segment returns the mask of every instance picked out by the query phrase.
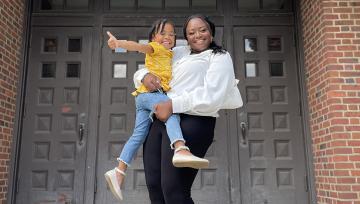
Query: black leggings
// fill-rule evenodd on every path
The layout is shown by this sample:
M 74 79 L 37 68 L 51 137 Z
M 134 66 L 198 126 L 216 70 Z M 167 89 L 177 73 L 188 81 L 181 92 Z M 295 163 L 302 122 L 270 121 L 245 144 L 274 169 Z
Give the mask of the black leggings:
M 164 123 L 158 120 L 155 120 L 150 129 L 148 137 L 144 144 L 144 152 L 143 156 L 146 182 L 149 193 L 151 204 L 192 204 L 194 203 L 191 197 L 191 187 L 198 171 L 191 168 L 177 168 L 172 165 L 172 157 L 174 152 L 170 147 L 170 143 Z M 213 141 L 216 118 L 212 117 L 195 116 L 183 114 L 181 114 L 181 128 L 187 145 L 193 154 L 200 157 L 204 157 L 209 147 Z

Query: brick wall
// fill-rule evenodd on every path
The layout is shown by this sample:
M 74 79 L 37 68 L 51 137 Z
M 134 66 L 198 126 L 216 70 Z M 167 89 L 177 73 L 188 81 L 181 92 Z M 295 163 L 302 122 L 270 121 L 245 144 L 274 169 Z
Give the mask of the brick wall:
M 317 198 L 319 204 L 360 204 L 360 0 L 301 0 L 301 17 L 303 33 L 304 53 L 304 59 L 308 96 L 311 132 L 312 136 Z
M 20 51 L 22 40 L 23 26 L 24 4 L 22 0 L 1 0 L 0 3 L 0 76 L 0 203 L 6 203 L 6 197 L 8 182 L 9 163 L 10 157 L 13 133 L 13 129 L 15 117 L 16 95 L 19 71 L 20 57 Z

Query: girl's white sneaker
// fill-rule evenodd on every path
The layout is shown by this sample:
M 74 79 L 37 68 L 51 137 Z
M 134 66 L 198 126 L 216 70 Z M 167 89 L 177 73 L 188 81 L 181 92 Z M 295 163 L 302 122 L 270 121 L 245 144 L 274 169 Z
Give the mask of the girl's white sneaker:
M 122 184 L 119 184 L 116 174 L 116 172 L 118 172 L 123 175 L 125 176 L 125 173 L 117 168 L 115 168 L 113 169 L 108 171 L 104 174 L 107 184 L 108 187 L 112 193 L 119 201 L 123 200 L 122 191 L 121 193 L 120 185 Z
M 187 155 L 179 154 L 178 152 L 181 150 L 185 150 L 190 151 L 188 147 L 186 146 L 181 146 L 176 149 L 172 159 L 172 162 L 175 167 L 187 167 L 196 169 L 207 168 L 209 167 L 209 161 L 206 159 L 201 158 L 193 155 Z

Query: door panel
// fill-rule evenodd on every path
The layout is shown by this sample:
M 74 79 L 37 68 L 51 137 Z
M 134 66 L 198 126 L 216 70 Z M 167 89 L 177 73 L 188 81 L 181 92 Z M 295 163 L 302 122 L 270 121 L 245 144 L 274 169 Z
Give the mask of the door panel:
M 308 202 L 305 190 L 305 166 L 303 138 L 301 124 L 300 106 L 296 65 L 295 50 L 293 43 L 292 27 L 235 27 L 234 32 L 234 37 L 236 60 L 235 60 L 237 76 L 240 80 L 239 86 L 245 102 L 244 106 L 238 113 L 239 160 L 242 203 L 247 204 L 264 204 L 268 203 L 285 204 L 303 204 Z
M 108 47 L 106 43 L 108 39 L 106 31 L 111 31 L 117 38 L 138 41 L 147 39 L 147 33 L 149 28 L 133 27 L 122 27 L 118 28 L 107 28 L 103 30 L 104 44 L 102 50 L 102 64 L 101 95 L 101 111 L 99 123 L 99 139 L 98 168 L 97 172 L 98 184 L 96 200 L 97 204 L 116 202 L 111 194 L 106 188 L 106 184 L 103 174 L 108 170 L 114 168 L 117 164 L 116 159 L 121 151 L 123 146 L 133 131 L 135 116 L 135 104 L 134 97 L 130 94 L 134 90 L 133 83 L 133 75 L 138 68 L 142 68 L 144 63 L 144 55 L 136 52 L 112 52 Z M 192 194 L 195 201 L 200 204 L 220 204 L 229 203 L 228 180 L 226 176 L 228 166 L 226 146 L 227 144 L 225 115 L 221 113 L 222 119 L 217 122 L 215 139 L 206 156 L 210 161 L 210 167 L 199 172 L 193 185 Z M 142 147 L 139 151 L 127 172 L 123 189 L 124 203 L 133 204 L 145 204 L 150 203 L 146 186 L 142 158 Z M 181 29 L 177 28 L 177 44 L 183 43 L 181 35 Z M 217 27 L 217 40 L 221 42 L 222 36 L 222 29 Z
M 84 183 L 86 152 L 86 132 L 89 92 L 91 40 L 90 30 L 86 28 L 33 28 L 30 48 L 25 105 L 25 109 L 21 147 L 18 184 L 18 192 L 16 202 L 20 204 L 28 203 L 32 204 L 65 202 L 74 203 L 83 203 Z

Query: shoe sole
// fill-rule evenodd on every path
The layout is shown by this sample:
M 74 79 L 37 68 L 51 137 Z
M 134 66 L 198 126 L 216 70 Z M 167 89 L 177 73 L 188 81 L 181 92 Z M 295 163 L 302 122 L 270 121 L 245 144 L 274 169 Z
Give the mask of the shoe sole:
M 207 161 L 173 161 L 173 165 L 176 167 L 187 167 L 197 169 L 208 168 L 209 166 L 209 162 Z
M 116 191 L 115 190 L 111 181 L 110 175 L 109 177 L 107 174 L 104 174 L 108 189 L 110 189 L 110 190 L 115 197 L 116 198 L 120 201 L 124 200 L 123 199 L 117 195 Z

